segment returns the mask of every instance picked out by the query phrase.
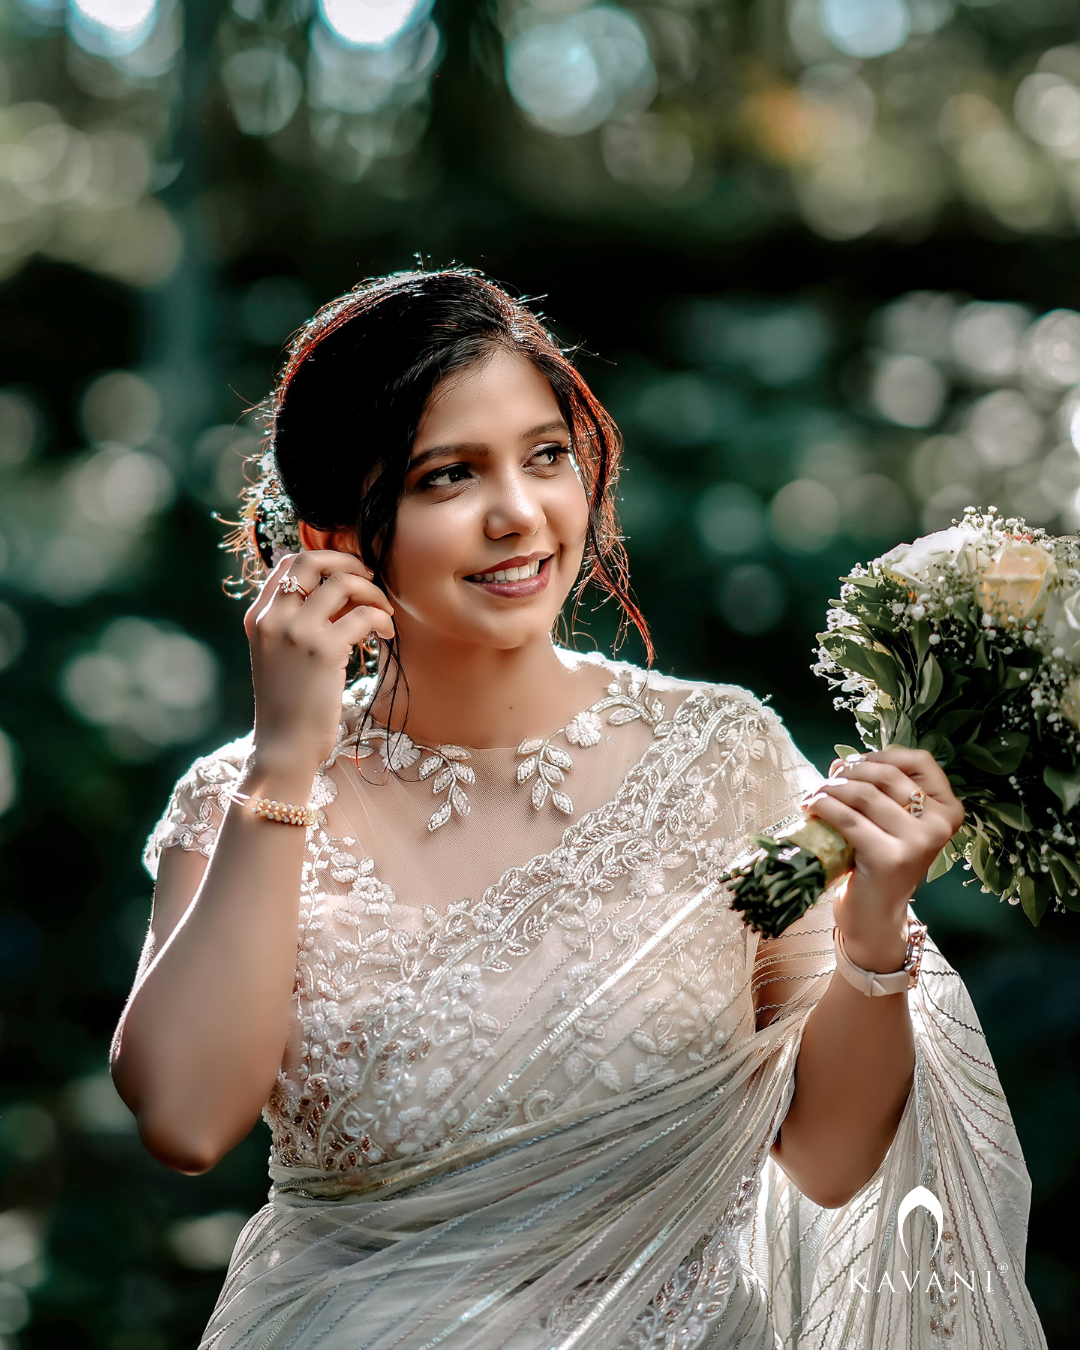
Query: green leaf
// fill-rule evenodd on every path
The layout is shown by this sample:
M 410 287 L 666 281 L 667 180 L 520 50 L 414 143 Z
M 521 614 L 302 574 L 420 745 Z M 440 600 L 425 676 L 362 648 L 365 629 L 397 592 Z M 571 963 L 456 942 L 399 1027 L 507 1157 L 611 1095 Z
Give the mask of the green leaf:
M 1021 905 L 1034 927 L 1038 925 L 1049 904 L 1049 896 L 1041 887 L 1037 886 L 1033 878 L 1029 874 L 1020 878 L 1019 887 Z
M 989 855 L 989 847 L 985 838 L 982 834 L 978 834 L 975 839 L 970 852 L 969 858 L 974 872 L 981 878 Z
M 878 652 L 872 648 L 858 643 L 838 633 L 830 633 L 822 640 L 822 646 L 840 666 L 849 671 L 864 676 L 897 700 L 902 697 L 902 682 L 897 669 L 895 657 L 890 653 Z
M 1058 853 L 1057 856 L 1061 864 L 1068 872 L 1077 886 L 1080 887 L 1080 862 L 1076 858 Z
M 951 845 L 947 845 L 937 855 L 927 874 L 927 881 L 931 882 L 946 874 L 955 864 L 957 857 L 956 853 L 952 851 Z
M 982 809 L 1015 830 L 1026 831 L 1031 829 L 1033 822 L 1025 809 L 1020 803 L 1006 800 L 998 800 L 984 805 Z
M 1020 763 L 1028 747 L 1029 737 L 1022 732 L 1010 731 L 993 736 L 985 743 L 970 743 L 964 746 L 961 753 L 968 761 L 985 772 L 997 775 L 1005 775 L 1013 773 Z
M 916 657 L 916 663 L 921 664 L 929 653 L 929 647 L 930 625 L 924 619 L 913 623 L 911 635 Z
M 917 738 L 913 724 L 909 716 L 901 710 L 896 717 L 896 725 L 889 739 L 889 744 L 910 748 L 914 748 L 917 743 Z
M 974 669 L 989 669 L 989 661 L 987 657 L 986 646 L 986 639 L 981 633 L 975 644 L 975 656 L 972 664 Z
M 1060 856 L 1051 851 L 1045 857 L 1056 895 L 1064 900 L 1068 895 L 1070 890 L 1075 889 L 1074 883 Z
M 1066 812 L 1071 812 L 1080 800 L 1080 771 L 1076 771 L 1069 775 L 1049 766 L 1043 768 L 1043 780 L 1045 784 L 1061 801 Z
M 1002 688 L 1007 691 L 1015 690 L 1029 687 L 1034 667 L 1024 666 L 1011 666 L 1006 671 L 1002 684 Z
M 926 710 L 933 706 L 940 696 L 944 683 L 944 678 L 939 664 L 933 654 L 929 653 L 926 657 L 920 670 L 916 695 L 916 711 Z
M 936 729 L 953 740 L 959 739 L 957 733 L 970 728 L 972 735 L 977 735 L 978 725 L 983 716 L 983 710 L 967 709 L 956 709 L 941 715 L 936 724 Z
M 836 757 L 841 760 L 845 760 L 862 752 L 849 745 L 841 744 L 835 744 L 834 749 Z

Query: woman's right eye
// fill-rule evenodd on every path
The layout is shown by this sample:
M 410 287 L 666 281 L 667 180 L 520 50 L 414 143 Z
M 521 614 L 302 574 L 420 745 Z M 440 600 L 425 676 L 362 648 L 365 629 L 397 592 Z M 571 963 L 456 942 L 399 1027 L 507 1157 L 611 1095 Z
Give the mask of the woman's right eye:
M 461 463 L 457 463 L 444 466 L 421 479 L 417 487 L 421 489 L 452 486 L 467 479 L 470 473 L 468 465 Z

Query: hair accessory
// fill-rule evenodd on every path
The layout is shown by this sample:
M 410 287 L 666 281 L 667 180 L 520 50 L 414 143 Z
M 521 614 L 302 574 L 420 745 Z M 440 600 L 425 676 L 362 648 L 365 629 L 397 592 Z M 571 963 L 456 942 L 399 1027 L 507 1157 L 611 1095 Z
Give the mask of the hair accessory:
M 833 931 L 837 970 L 851 984 L 866 996 L 883 996 L 902 992 L 915 987 L 918 981 L 924 944 L 927 933 L 927 926 L 914 918 L 909 919 L 906 951 L 903 965 L 898 971 L 885 974 L 865 970 L 852 962 L 844 950 L 843 939 L 839 926 L 835 926 Z
M 912 816 L 917 818 L 922 816 L 925 810 L 926 794 L 921 788 L 916 787 L 910 794 L 910 800 L 906 809 Z
M 308 806 L 299 806 L 261 797 L 250 800 L 250 808 L 254 815 L 272 821 L 294 826 L 311 827 L 318 823 L 318 811 Z
M 302 594 L 305 599 L 310 598 L 311 592 L 302 586 L 297 577 L 290 573 L 284 579 L 280 584 L 279 589 L 282 594 L 292 594 L 297 593 Z

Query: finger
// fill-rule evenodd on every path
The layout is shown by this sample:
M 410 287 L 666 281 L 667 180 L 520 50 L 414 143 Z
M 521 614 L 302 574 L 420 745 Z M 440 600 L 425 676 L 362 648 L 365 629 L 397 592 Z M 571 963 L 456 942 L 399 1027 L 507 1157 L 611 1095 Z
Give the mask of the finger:
M 313 550 L 293 555 L 289 571 L 307 591 L 311 592 L 326 578 L 338 572 L 359 576 L 370 580 L 373 574 L 360 558 L 352 554 L 331 550 Z
M 334 621 L 360 605 L 378 608 L 389 614 L 393 614 L 393 607 L 385 594 L 366 578 L 357 575 L 335 572 L 325 579 L 322 585 L 315 588 L 308 599 L 303 604 L 302 615 L 305 621 L 309 620 L 320 624 Z
M 884 762 L 892 764 L 913 779 L 927 794 L 939 802 L 951 804 L 955 799 L 947 777 L 942 769 L 927 751 L 902 747 L 891 747 L 883 751 L 868 752 L 867 762 Z
M 286 554 L 270 569 L 259 588 L 258 592 L 245 614 L 245 627 L 250 634 L 255 623 L 266 611 L 270 604 L 278 596 L 280 584 L 284 579 L 297 555 L 293 554 Z
M 856 851 L 871 855 L 893 845 L 889 836 L 864 814 L 836 797 L 822 792 L 809 800 L 804 807 L 808 817 L 820 819 L 834 827 Z
M 332 632 L 354 646 L 358 645 L 373 633 L 389 641 L 396 636 L 392 619 L 383 609 L 372 606 L 362 605 L 351 610 L 331 625 Z
M 911 834 L 915 824 L 915 819 L 906 808 L 872 782 L 836 778 L 821 784 L 820 792 L 830 798 L 836 800 L 857 811 L 875 824 L 880 830 L 894 838 Z
M 923 791 L 914 780 L 893 764 L 884 761 L 864 760 L 855 764 L 846 764 L 838 774 L 830 775 L 830 781 L 846 780 L 872 783 L 905 809 L 917 794 Z

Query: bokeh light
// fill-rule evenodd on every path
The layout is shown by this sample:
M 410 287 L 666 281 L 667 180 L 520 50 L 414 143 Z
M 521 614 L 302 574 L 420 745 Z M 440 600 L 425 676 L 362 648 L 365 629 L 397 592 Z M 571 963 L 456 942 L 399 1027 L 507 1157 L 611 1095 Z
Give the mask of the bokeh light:
M 222 1211 L 176 1222 L 166 1231 L 166 1241 L 174 1256 L 181 1265 L 194 1270 L 225 1270 L 238 1237 L 248 1220 L 248 1215 L 234 1211 Z
M 126 54 L 138 48 L 148 37 L 157 16 L 158 0 L 70 0 L 69 25 L 74 40 L 95 54 Z
M 711 488 L 702 495 L 696 507 L 696 515 L 702 538 L 711 551 L 720 556 L 735 556 L 752 552 L 762 544 L 766 534 L 763 508 L 759 497 L 751 488 L 739 483 L 721 483 Z
M 910 33 L 910 18 L 905 0 L 820 0 L 820 20 L 824 33 L 838 49 L 850 55 L 862 58 L 880 56 L 903 45 Z
M 763 634 L 775 628 L 782 618 L 785 604 L 785 590 L 781 579 L 767 564 L 749 563 L 734 568 L 724 580 L 719 591 L 718 602 L 720 611 L 728 626 L 738 633 L 753 635 Z
M 18 790 L 16 766 L 16 748 L 11 739 L 4 731 L 0 730 L 0 814 L 6 812 L 16 800 Z
M 284 53 L 264 45 L 250 47 L 229 56 L 222 64 L 221 77 L 229 97 L 232 110 L 241 131 L 251 136 L 267 136 L 276 133 L 288 124 L 300 103 L 303 91 L 303 81 L 297 66 Z
M 803 478 L 786 483 L 774 496 L 770 508 L 770 524 L 777 542 L 787 551 L 798 554 L 813 554 L 825 548 L 836 536 L 840 523 L 840 508 L 838 500 L 829 487 L 813 479 Z
M 319 11 L 329 30 L 341 41 L 352 46 L 382 47 L 393 41 L 405 27 L 428 8 L 427 0 L 318 0 Z
M 210 723 L 215 715 L 219 676 L 217 659 L 207 646 L 174 626 L 131 616 L 114 620 L 105 627 L 93 649 L 73 657 L 63 669 L 60 686 L 66 702 L 83 719 L 106 730 L 113 752 L 132 761 L 151 757 L 165 747 L 195 739 Z
M 160 426 L 162 410 L 160 395 L 147 380 L 130 371 L 115 371 L 99 376 L 84 393 L 81 403 L 81 417 L 86 434 L 91 441 L 116 441 L 132 447 L 139 447 L 152 438 Z
M 536 125 L 555 134 L 576 135 L 596 128 L 614 114 L 645 110 L 656 91 L 656 75 L 643 29 L 631 12 L 601 3 L 569 16 L 558 23 L 541 22 L 525 28 L 508 42 L 506 54 L 506 80 L 514 100 Z

